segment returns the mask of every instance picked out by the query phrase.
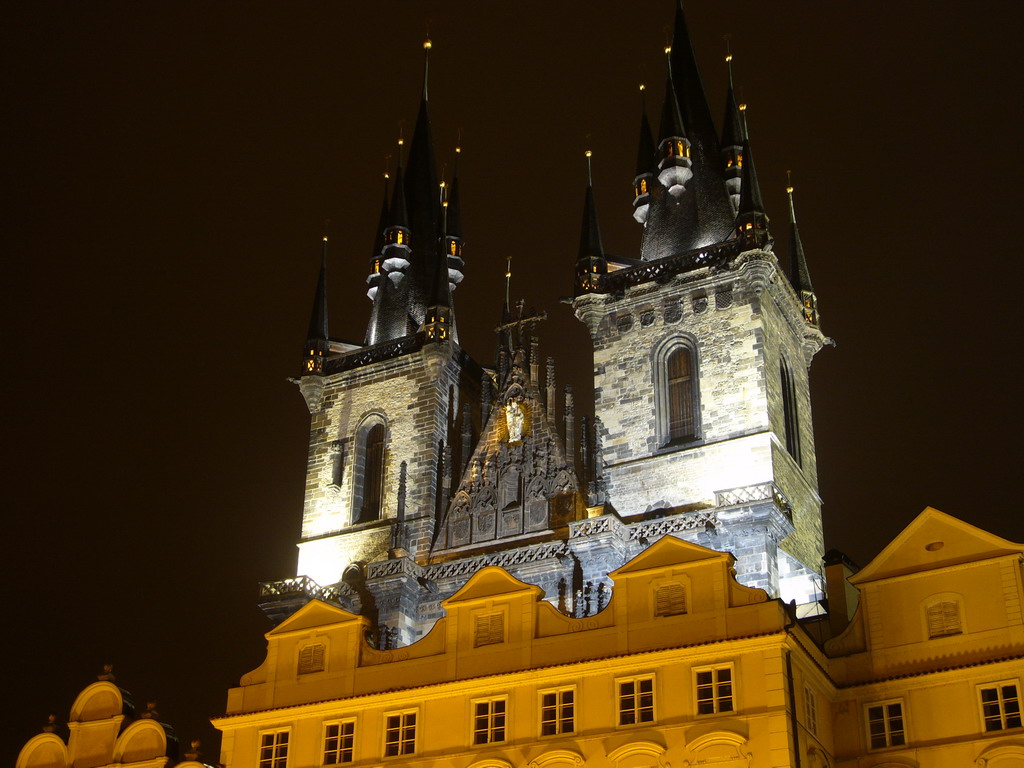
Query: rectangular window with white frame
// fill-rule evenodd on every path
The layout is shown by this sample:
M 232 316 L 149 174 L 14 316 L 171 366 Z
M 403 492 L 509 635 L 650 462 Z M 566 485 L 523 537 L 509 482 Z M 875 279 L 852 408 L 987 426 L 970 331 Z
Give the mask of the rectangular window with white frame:
M 1006 730 L 1022 727 L 1019 685 L 1017 681 L 1004 681 L 983 685 L 978 687 L 983 728 L 987 732 Z
M 289 730 L 284 729 L 273 731 L 267 731 L 259 733 L 259 745 L 258 768 L 287 768 L 288 760 Z
M 617 680 L 616 685 L 618 709 L 618 724 L 621 726 L 655 722 L 654 701 L 654 676 L 648 676 L 636 677 Z
M 696 705 L 696 711 L 698 715 L 710 715 L 731 712 L 735 711 L 734 672 L 732 664 L 697 669 L 693 670 Z
M 818 700 L 815 691 L 809 686 L 805 686 L 804 693 L 805 725 L 808 731 L 813 735 L 817 735 L 818 731 Z
M 906 744 L 906 728 L 902 700 L 897 700 L 869 704 L 865 709 L 869 746 L 871 750 L 897 746 L 902 746 Z
M 496 698 L 474 700 L 472 704 L 473 714 L 473 745 L 505 742 L 506 737 L 507 707 L 507 697 L 498 697 Z
M 575 689 L 570 687 L 540 691 L 540 728 L 541 736 L 547 736 L 571 734 L 575 732 Z
M 355 719 L 324 723 L 323 760 L 322 765 L 338 765 L 353 762 L 354 756 L 354 741 Z
M 385 715 L 385 735 L 384 756 L 390 757 L 414 754 L 415 750 L 416 727 L 417 723 L 417 710 L 389 713 Z

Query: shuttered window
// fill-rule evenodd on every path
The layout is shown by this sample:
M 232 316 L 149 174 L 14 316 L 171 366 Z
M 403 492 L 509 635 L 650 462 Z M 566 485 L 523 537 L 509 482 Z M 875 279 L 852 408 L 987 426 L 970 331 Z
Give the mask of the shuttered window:
M 687 613 L 686 602 L 686 594 L 683 584 L 673 582 L 658 586 L 655 591 L 655 616 L 659 617 L 683 614 Z
M 962 633 L 959 606 L 955 601 L 942 601 L 929 606 L 927 610 L 927 625 L 929 638 L 934 638 Z
M 323 644 L 307 645 L 300 650 L 298 664 L 298 675 L 324 671 L 325 647 Z
M 504 642 L 504 615 L 500 612 L 482 613 L 476 615 L 474 621 L 474 647 L 500 643 Z

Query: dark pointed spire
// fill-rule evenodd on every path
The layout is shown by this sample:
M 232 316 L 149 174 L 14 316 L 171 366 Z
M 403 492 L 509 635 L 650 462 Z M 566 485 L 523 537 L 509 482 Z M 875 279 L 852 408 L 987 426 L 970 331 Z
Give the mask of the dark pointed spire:
M 641 118 L 636 167 L 636 176 L 639 177 L 645 174 L 652 173 L 657 161 L 657 151 L 647 113 L 645 96 L 646 86 L 642 83 L 640 87 L 641 101 Z
M 728 52 L 726 59 L 728 74 L 728 84 L 726 98 L 726 103 L 721 142 L 723 149 L 732 146 L 741 147 L 746 137 L 743 123 L 735 93 L 733 78 L 732 61 L 732 54 Z
M 805 291 L 814 292 L 806 262 L 806 258 L 799 233 L 796 217 L 793 195 L 794 188 L 791 183 L 786 188 L 788 200 L 790 221 L 790 280 L 793 287 L 798 291 Z
M 462 227 L 458 167 L 458 160 L 461 154 L 461 147 L 456 145 L 455 152 L 456 161 L 454 165 L 453 175 L 449 190 L 445 234 L 462 239 Z
M 743 146 L 742 180 L 739 209 L 736 219 L 736 235 L 743 240 L 745 247 L 762 248 L 770 242 L 770 235 L 768 231 L 768 218 L 766 214 L 757 177 L 748 134 Z
M 593 189 L 591 160 L 592 152 L 588 150 L 586 154 L 587 162 L 588 182 L 586 190 L 580 245 L 579 258 L 604 258 L 604 252 L 597 218 L 596 207 Z
M 666 79 L 665 98 L 662 111 L 659 135 L 659 143 L 669 138 L 686 136 L 684 124 L 680 110 L 671 67 L 671 60 L 669 59 Z
M 641 109 L 641 122 L 637 156 L 636 173 L 633 184 L 634 188 L 634 219 L 642 225 L 646 225 L 650 204 L 650 193 L 657 167 L 658 155 L 647 114 L 645 94 L 646 86 L 640 83 Z
M 817 328 L 820 322 L 816 297 L 811 281 L 797 224 L 793 196 L 793 187 L 790 177 L 786 189 L 788 198 L 790 219 L 790 281 L 800 300 L 801 306 L 801 311 L 805 321 L 810 325 Z M 791 174 L 787 170 L 787 178 Z
M 328 350 L 328 316 L 326 279 L 327 257 L 327 235 L 323 239 L 321 263 L 308 332 L 305 355 L 304 374 L 321 374 L 323 370 L 323 362 Z
M 726 185 L 733 209 L 739 211 L 743 156 L 742 149 L 746 136 L 740 108 L 737 104 L 733 82 L 732 55 L 729 51 L 726 56 L 728 72 L 728 85 L 721 143 L 721 156 Z
M 428 339 L 440 342 L 445 341 L 453 336 L 454 322 L 451 307 L 451 297 L 446 249 L 447 237 L 438 237 L 435 271 L 433 277 L 431 295 L 425 314 L 423 329 Z M 442 228 L 446 228 L 447 201 L 445 197 L 445 186 L 443 181 L 440 187 L 442 218 Z
M 740 204 L 738 214 L 742 216 L 747 214 L 764 213 L 764 206 L 758 181 L 753 157 L 751 151 L 749 138 L 744 140 L 743 147 L 742 182 Z
M 677 5 L 671 49 L 671 68 L 683 124 L 692 147 L 691 151 L 693 182 L 686 187 L 694 191 L 696 220 L 696 231 L 690 237 L 689 247 L 697 247 L 726 239 L 732 229 L 733 213 L 722 170 L 719 140 L 703 85 L 686 22 L 681 0 Z
M 576 288 L 578 293 L 585 293 L 599 287 L 601 275 L 607 274 L 607 265 L 598 223 L 592 180 L 591 150 L 586 150 L 588 183 L 586 190 L 581 229 L 580 244 L 577 266 Z
M 378 256 L 382 253 L 385 242 L 384 231 L 389 223 L 388 185 L 389 175 L 385 171 L 384 178 L 383 194 L 377 229 L 372 252 L 374 258 Z

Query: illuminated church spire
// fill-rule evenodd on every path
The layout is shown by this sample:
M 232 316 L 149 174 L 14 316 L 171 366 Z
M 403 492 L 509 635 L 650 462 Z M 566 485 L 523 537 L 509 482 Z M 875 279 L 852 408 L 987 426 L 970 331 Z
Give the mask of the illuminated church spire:
M 755 164 L 750 145 L 749 132 L 745 130 L 746 137 L 742 149 L 743 163 L 740 202 L 736 220 L 736 234 L 743 241 L 744 247 L 763 247 L 770 243 L 771 237 L 768 230 L 768 216 L 766 215 L 756 172 Z

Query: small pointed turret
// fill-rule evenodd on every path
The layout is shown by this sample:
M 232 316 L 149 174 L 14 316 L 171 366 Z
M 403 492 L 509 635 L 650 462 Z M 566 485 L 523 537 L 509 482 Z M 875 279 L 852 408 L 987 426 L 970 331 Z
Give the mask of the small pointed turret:
M 607 273 L 607 263 L 601 239 L 596 210 L 592 181 L 591 150 L 586 150 L 588 182 L 586 192 L 581 231 L 580 246 L 576 271 L 576 289 L 578 294 L 586 293 L 599 288 L 601 276 Z
M 816 296 L 813 289 L 797 224 L 793 195 L 794 189 L 791 180 L 786 189 L 788 199 L 790 220 L 790 282 L 800 299 L 804 320 L 813 327 L 818 328 L 820 320 L 818 313 Z
M 385 171 L 384 178 L 384 190 L 380 213 L 370 261 L 371 265 L 371 270 L 367 280 L 368 286 L 367 295 L 369 299 L 373 301 L 379 288 L 383 267 L 383 251 L 385 243 L 385 230 L 388 226 L 389 220 L 388 189 L 388 175 Z
M 694 176 L 691 167 L 691 145 L 686 135 L 675 89 L 670 55 L 671 49 L 666 47 L 667 77 L 658 148 L 659 164 L 658 180 L 674 198 L 680 198 L 685 191 L 685 185 Z
M 771 238 L 768 229 L 769 221 L 764 208 L 748 136 L 745 140 L 742 150 L 744 160 L 742 168 L 742 183 L 739 209 L 736 219 L 736 234 L 747 248 L 762 248 L 769 244 Z
M 431 295 L 426 311 L 422 329 L 425 333 L 428 340 L 443 342 L 448 340 L 453 336 L 454 322 L 451 307 L 448 264 L 444 251 L 446 237 L 440 237 L 438 242 L 436 266 Z M 442 181 L 440 195 L 442 211 L 442 219 L 446 218 L 448 201 L 445 197 L 445 186 Z M 446 222 L 442 220 L 442 228 L 446 228 Z
M 649 209 L 651 185 L 655 177 L 654 171 L 658 160 L 657 149 L 655 145 L 647 113 L 645 95 L 646 85 L 640 84 L 641 102 L 641 119 L 636 168 L 636 174 L 634 180 L 634 218 L 641 224 L 646 224 Z
M 726 185 L 734 211 L 738 212 L 739 207 L 743 157 L 742 153 L 743 143 L 746 138 L 740 110 L 736 100 L 733 81 L 732 54 L 727 52 L 726 60 L 728 71 L 728 84 L 721 142 L 721 153 Z
M 323 239 L 321 263 L 308 332 L 304 358 L 303 375 L 322 375 L 324 362 L 329 347 L 326 277 L 327 255 L 327 235 Z
M 444 215 L 444 248 L 447 258 L 447 266 L 449 274 L 450 290 L 454 290 L 464 277 L 463 243 L 458 168 L 458 160 L 461 154 L 461 147 L 456 145 L 455 152 L 456 161 L 454 167 L 452 181 L 448 188 L 447 206 Z

